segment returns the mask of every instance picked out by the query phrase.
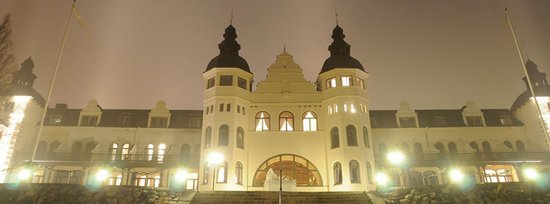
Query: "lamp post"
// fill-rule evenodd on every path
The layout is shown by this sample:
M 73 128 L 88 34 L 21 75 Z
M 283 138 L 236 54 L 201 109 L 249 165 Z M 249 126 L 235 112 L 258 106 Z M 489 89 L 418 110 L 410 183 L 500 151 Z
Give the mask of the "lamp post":
M 407 176 L 407 172 L 403 169 L 408 168 L 406 167 L 407 163 L 406 158 L 402 152 L 398 151 L 394 151 L 387 154 L 387 159 L 392 166 L 396 167 L 397 171 L 397 174 L 399 177 L 400 186 L 403 187 L 406 185 Z M 400 174 L 401 172 L 403 173 L 403 177 L 402 178 Z
M 217 152 L 213 152 L 209 154 L 207 160 L 209 164 L 210 165 L 214 167 L 213 170 L 213 176 L 212 187 L 212 191 L 216 190 L 215 189 L 215 186 L 217 174 L 217 166 L 224 161 L 224 157 L 221 153 Z

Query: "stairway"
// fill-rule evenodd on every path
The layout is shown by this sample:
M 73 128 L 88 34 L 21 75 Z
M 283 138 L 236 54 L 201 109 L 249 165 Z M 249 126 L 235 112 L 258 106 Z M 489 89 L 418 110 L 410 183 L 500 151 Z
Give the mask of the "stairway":
M 278 204 L 278 192 L 260 191 L 218 191 L 214 192 L 197 192 L 190 204 L 260 204 Z M 344 204 L 372 204 L 368 196 L 365 192 L 283 192 L 282 201 L 283 204 L 327 204 L 331 203 Z

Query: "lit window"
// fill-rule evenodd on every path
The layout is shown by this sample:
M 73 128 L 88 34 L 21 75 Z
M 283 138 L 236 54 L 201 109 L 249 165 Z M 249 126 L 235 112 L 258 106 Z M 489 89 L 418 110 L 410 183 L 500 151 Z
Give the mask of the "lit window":
M 347 104 L 343 104 L 343 108 L 344 112 L 347 112 L 348 110 L 348 105 Z
M 164 159 L 166 147 L 166 145 L 164 144 L 159 144 L 158 149 L 158 155 L 157 160 L 160 164 L 161 163 L 165 160 Z
M 350 111 L 351 113 L 355 113 L 356 112 L 356 108 L 355 108 L 354 104 L 350 104 Z
M 364 80 L 360 78 L 357 78 L 357 81 L 358 85 L 361 89 L 365 89 L 364 82 Z
M 350 177 L 351 183 L 360 183 L 360 170 L 359 163 L 355 160 L 351 160 L 349 164 L 350 172 Z
M 350 76 L 342 76 L 341 79 L 342 86 L 351 86 L 352 84 L 352 77 Z
M 336 87 L 336 78 L 330 78 L 326 81 L 327 85 L 327 89 Z
M 218 166 L 216 170 L 217 170 L 216 181 L 216 183 L 226 183 L 227 181 L 226 176 L 227 178 L 227 162 L 224 162 L 224 163 Z
M 128 160 L 129 158 L 129 156 L 130 144 L 127 143 L 123 145 L 122 150 L 122 160 Z
M 333 105 L 334 109 L 334 113 L 338 113 L 338 105 L 336 104 Z
M 118 145 L 116 143 L 112 143 L 110 150 L 111 160 L 115 160 L 117 159 L 117 155 Z
M 256 114 L 256 131 L 267 131 L 269 130 L 270 118 L 269 114 L 266 112 L 260 112 Z
M 317 120 L 315 114 L 312 112 L 309 111 L 305 113 L 303 121 L 303 130 L 306 131 L 317 131 Z
M 147 159 L 148 161 L 152 161 L 153 159 L 154 149 L 154 145 L 152 144 L 148 144 L 146 148 Z
M 328 106 L 328 113 L 330 116 L 333 112 L 333 107 L 332 106 Z
M 118 173 L 112 173 L 110 176 L 108 183 L 108 185 L 113 185 L 120 186 L 122 183 L 122 174 Z
M 232 86 L 233 78 L 233 76 L 229 75 L 221 75 L 220 78 L 220 86 Z
M 279 121 L 280 127 L 280 131 L 293 131 L 293 116 L 291 112 L 285 111 L 286 112 L 282 112 L 279 117 L 280 123 Z

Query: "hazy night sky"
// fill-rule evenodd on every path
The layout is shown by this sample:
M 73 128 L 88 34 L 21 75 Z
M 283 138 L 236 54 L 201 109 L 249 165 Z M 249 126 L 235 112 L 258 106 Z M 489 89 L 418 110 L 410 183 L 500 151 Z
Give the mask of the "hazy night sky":
M 362 63 L 370 76 L 367 82 L 371 109 L 397 109 L 401 100 L 408 100 L 413 108 L 422 109 L 460 108 L 468 100 L 472 100 L 481 108 L 509 108 L 517 96 L 524 91 L 523 72 L 504 16 L 502 0 L 462 0 L 458 1 L 424 0 L 369 1 L 361 0 L 331 1 L 309 0 L 279 0 L 275 1 L 253 0 L 216 1 L 208 0 L 78 0 L 77 8 L 86 25 L 81 27 L 73 18 L 70 32 L 50 106 L 56 103 L 67 103 L 70 108 L 84 108 L 89 99 L 97 99 L 102 108 L 149 109 L 160 99 L 165 100 L 171 109 L 202 109 L 203 91 L 202 73 L 209 61 L 219 53 L 217 46 L 222 40 L 222 35 L 230 20 L 231 7 L 234 7 L 234 21 L 241 47 L 240 55 L 248 61 L 256 82 L 265 79 L 267 69 L 286 44 L 287 50 L 302 68 L 307 80 L 315 81 L 324 61 L 329 55 L 327 48 L 332 41 L 331 32 L 335 25 L 334 8 L 338 9 L 340 26 L 344 29 L 347 42 L 352 45 L 352 55 Z M 30 56 L 35 60 L 35 73 L 38 77 L 34 87 L 45 97 L 47 92 L 72 0 L 0 0 L 0 16 L 12 13 L 14 50 L 18 63 Z M 546 0 L 508 1 L 510 13 L 524 53 L 538 65 L 540 70 L 550 73 L 550 1 Z

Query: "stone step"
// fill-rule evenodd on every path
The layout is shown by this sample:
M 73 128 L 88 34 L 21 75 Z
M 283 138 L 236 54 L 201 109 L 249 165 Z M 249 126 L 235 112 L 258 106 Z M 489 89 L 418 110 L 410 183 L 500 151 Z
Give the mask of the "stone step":
M 261 204 L 274 204 L 278 203 L 278 192 L 252 191 L 217 191 L 215 192 L 197 192 L 191 203 L 201 204 L 206 203 L 212 204 L 221 203 L 227 204 L 228 203 L 234 203 L 238 204 L 242 203 Z M 306 204 L 329 203 L 356 204 L 371 204 L 370 200 L 368 196 L 365 192 L 283 192 L 282 198 L 283 203 L 302 203 Z

